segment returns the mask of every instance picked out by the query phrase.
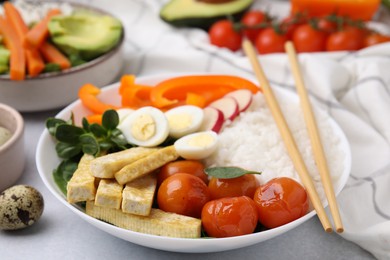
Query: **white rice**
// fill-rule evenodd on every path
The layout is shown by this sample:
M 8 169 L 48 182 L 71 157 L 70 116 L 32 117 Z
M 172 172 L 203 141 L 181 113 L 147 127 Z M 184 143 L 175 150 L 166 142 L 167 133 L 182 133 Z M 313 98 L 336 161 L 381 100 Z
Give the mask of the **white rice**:
M 273 178 L 283 176 L 290 177 L 300 182 L 299 177 L 288 154 L 278 129 L 270 112 L 266 104 L 263 94 L 259 93 L 254 96 L 251 106 L 245 112 L 240 114 L 233 122 L 224 127 L 219 136 L 219 145 L 217 151 L 209 158 L 205 160 L 206 166 L 234 166 L 241 167 L 248 170 L 261 171 L 262 173 L 259 177 L 260 183 L 263 184 Z M 298 103 L 294 104 L 289 100 L 285 100 L 281 99 L 281 108 L 299 149 L 306 164 L 307 168 L 313 179 L 320 198 L 324 201 L 325 197 L 318 170 L 316 167 L 311 146 L 302 112 Z M 316 113 L 316 117 L 318 124 L 325 153 L 327 157 L 329 170 L 332 177 L 333 183 L 337 181 L 344 169 L 343 163 L 345 155 L 340 148 L 339 144 L 341 140 L 334 132 L 329 121 L 329 116 L 324 113 Z

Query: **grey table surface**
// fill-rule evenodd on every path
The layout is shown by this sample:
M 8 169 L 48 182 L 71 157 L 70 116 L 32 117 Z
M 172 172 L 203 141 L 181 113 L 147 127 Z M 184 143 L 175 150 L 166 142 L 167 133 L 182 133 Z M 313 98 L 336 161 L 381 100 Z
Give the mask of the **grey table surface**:
M 35 162 L 35 151 L 39 137 L 44 129 L 45 118 L 56 115 L 58 110 L 43 112 L 22 114 L 25 120 L 25 141 L 27 157 L 26 167 L 23 175 L 16 183 L 30 185 L 38 189 L 43 195 L 45 202 L 44 212 L 39 222 L 28 228 L 22 230 L 10 232 L 0 231 L 0 259 L 144 259 L 227 259 L 236 259 L 240 258 L 253 259 L 375 259 L 372 255 L 358 246 L 344 239 L 335 233 L 329 234 L 324 232 L 318 218 L 314 217 L 300 226 L 282 235 L 262 243 L 240 249 L 217 253 L 199 254 L 186 254 L 161 251 L 133 244 L 110 235 L 94 227 L 80 218 L 55 198 L 45 186 L 38 173 Z

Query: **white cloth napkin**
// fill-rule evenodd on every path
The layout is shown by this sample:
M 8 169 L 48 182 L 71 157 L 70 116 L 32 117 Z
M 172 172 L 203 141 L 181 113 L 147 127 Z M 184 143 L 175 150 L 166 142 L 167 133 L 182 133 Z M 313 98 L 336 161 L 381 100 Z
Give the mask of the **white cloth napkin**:
M 354 242 L 369 251 L 379 259 L 390 259 L 390 164 L 390 43 L 369 48 L 355 53 L 347 53 L 299 55 L 307 87 L 311 97 L 319 102 L 341 126 L 348 138 L 352 152 L 352 166 L 351 175 L 345 188 L 338 197 L 341 213 L 346 231 L 340 235 L 344 238 Z M 108 9 L 121 18 L 126 28 L 126 63 L 123 73 L 132 73 L 139 76 L 172 73 L 201 72 L 224 73 L 254 77 L 248 61 L 240 52 L 235 53 L 209 45 L 206 32 L 195 29 L 178 29 L 164 23 L 158 16 L 159 10 L 166 1 L 148 0 L 118 0 Z M 295 90 L 287 59 L 284 53 L 259 57 L 273 86 Z M 260 1 L 256 1 L 256 7 L 263 8 L 282 16 L 289 11 L 288 1 Z M 107 7 L 107 0 L 87 1 L 99 7 Z

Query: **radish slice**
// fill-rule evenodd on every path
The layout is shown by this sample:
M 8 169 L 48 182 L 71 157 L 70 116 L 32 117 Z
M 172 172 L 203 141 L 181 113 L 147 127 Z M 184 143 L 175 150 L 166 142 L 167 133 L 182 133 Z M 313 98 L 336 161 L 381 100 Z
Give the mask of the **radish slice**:
M 239 112 L 238 104 L 236 100 L 234 98 L 230 97 L 225 97 L 218 99 L 210 104 L 209 106 L 215 108 L 219 110 L 223 113 L 224 117 L 224 120 L 233 120 L 238 116 Z
M 203 109 L 204 114 L 204 118 L 202 124 L 200 128 L 201 131 L 205 131 L 210 130 L 219 133 L 222 128 L 224 121 L 224 116 L 222 112 L 220 110 L 213 107 L 207 107 Z
M 251 104 L 253 95 L 251 91 L 247 89 L 241 89 L 233 91 L 225 95 L 225 97 L 230 97 L 234 98 L 237 102 L 238 103 L 239 111 L 242 112 L 246 110 L 250 105 Z

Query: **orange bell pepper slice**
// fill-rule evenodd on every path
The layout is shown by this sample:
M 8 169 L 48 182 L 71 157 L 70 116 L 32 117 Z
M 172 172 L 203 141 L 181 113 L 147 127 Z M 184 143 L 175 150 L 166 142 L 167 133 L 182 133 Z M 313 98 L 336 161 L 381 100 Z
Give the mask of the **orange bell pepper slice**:
M 158 108 L 171 107 L 187 99 L 187 95 L 190 93 L 196 94 L 205 98 L 205 105 L 206 105 L 228 93 L 234 90 L 241 89 L 248 89 L 254 93 L 258 92 L 260 88 L 250 81 L 237 76 L 223 75 L 193 75 L 189 76 L 181 76 L 168 79 L 157 84 L 151 91 L 150 98 L 152 105 Z
M 88 83 L 84 85 L 79 89 L 78 95 L 83 105 L 90 110 L 95 114 L 103 114 L 106 110 L 111 109 L 118 109 L 118 107 L 110 104 L 107 104 L 99 100 L 97 96 L 101 93 L 101 89 L 91 84 Z
M 119 89 L 119 93 L 121 96 L 122 107 L 129 107 L 134 109 L 146 106 L 151 106 L 152 104 L 150 100 L 150 95 L 152 87 L 151 86 L 135 84 L 135 77 L 132 75 L 124 75 L 121 79 L 121 83 Z

